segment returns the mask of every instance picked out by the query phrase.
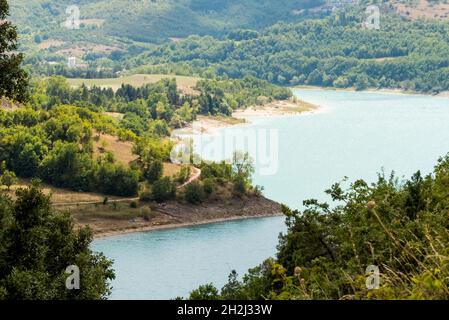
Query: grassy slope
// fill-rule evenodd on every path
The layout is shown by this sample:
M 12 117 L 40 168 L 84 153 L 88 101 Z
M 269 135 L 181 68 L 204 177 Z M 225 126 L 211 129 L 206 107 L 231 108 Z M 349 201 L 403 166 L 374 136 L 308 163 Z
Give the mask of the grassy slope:
M 136 87 L 140 87 L 146 84 L 155 83 L 163 79 L 168 78 L 176 78 L 179 87 L 194 87 L 199 79 L 195 77 L 179 76 L 151 74 L 135 74 L 137 75 L 126 76 L 118 78 L 100 79 L 68 79 L 71 86 L 77 87 L 84 83 L 89 86 L 109 87 L 116 90 L 123 84 L 129 84 Z

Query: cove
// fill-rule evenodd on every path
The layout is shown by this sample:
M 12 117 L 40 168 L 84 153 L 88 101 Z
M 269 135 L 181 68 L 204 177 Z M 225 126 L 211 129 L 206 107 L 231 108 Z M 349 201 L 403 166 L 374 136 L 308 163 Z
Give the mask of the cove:
M 317 113 L 288 117 L 258 118 L 249 119 L 252 123 L 241 128 L 265 129 L 276 129 L 279 134 L 279 165 L 276 174 L 268 176 L 255 174 L 254 182 L 265 187 L 265 196 L 295 208 L 300 208 L 303 200 L 311 198 L 328 200 L 323 191 L 346 176 L 351 180 L 362 178 L 369 182 L 374 181 L 382 168 L 388 175 L 393 169 L 398 177 L 409 177 L 419 169 L 425 174 L 431 172 L 438 159 L 449 151 L 449 99 L 439 97 L 382 93 L 299 89 L 294 92 L 300 99 L 322 106 Z M 275 254 L 278 234 L 284 230 L 283 218 L 265 218 L 261 219 L 235 221 L 209 225 L 126 235 L 96 240 L 93 244 L 93 250 L 103 252 L 114 261 L 117 278 L 113 283 L 112 299 L 170 299 L 180 296 L 185 296 L 199 285 L 211 282 L 220 287 L 226 282 L 229 272 L 235 269 L 242 275 L 249 268 L 257 266 L 265 259 Z

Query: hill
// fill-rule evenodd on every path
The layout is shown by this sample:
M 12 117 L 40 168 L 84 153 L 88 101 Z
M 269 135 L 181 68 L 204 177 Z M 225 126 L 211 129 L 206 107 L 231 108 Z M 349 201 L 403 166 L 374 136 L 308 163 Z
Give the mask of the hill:
M 95 78 L 110 77 L 127 68 L 126 60 L 154 47 L 154 43 L 175 42 L 194 34 L 221 37 L 237 29 L 261 30 L 280 21 L 287 22 L 300 21 L 310 14 L 307 8 L 313 8 L 325 2 L 320 0 L 248 0 L 244 1 L 236 0 L 145 0 L 141 1 L 131 0 L 17 0 L 10 1 L 12 21 L 19 26 L 21 46 L 21 51 L 26 53 L 25 63 L 32 74 L 57 74 L 72 77 Z M 74 5 L 79 8 L 79 29 L 69 29 L 64 25 L 70 17 L 76 17 L 78 12 L 69 8 Z M 63 71 L 59 69 L 67 67 L 68 57 L 77 57 L 76 70 Z
M 10 3 L 13 20 L 21 27 L 21 31 L 26 35 L 40 36 L 47 39 L 54 38 L 63 41 L 67 41 L 67 29 L 63 28 L 63 24 L 69 15 L 65 12 L 68 7 L 74 5 L 78 6 L 82 33 L 77 33 L 77 40 L 89 40 L 100 37 L 116 37 L 139 42 L 159 42 L 171 39 L 183 38 L 193 34 L 220 36 L 236 28 L 255 29 L 261 29 L 280 21 L 289 22 L 301 20 L 301 10 L 315 7 L 324 1 L 306 0 L 248 0 L 244 1 L 236 0 L 223 1 L 219 0 L 146 0 L 142 1 L 128 0 L 57 0 L 16 0 Z
M 401 15 L 407 18 L 414 20 L 422 19 L 433 20 L 449 20 L 449 4 L 447 1 L 437 0 L 416 0 L 414 1 L 391 1 L 392 4 L 397 12 Z
M 439 92 L 449 90 L 449 61 L 447 57 L 448 45 L 449 23 L 441 21 L 414 21 L 406 20 L 385 8 L 381 15 L 381 26 L 379 30 L 371 30 L 364 27 L 365 10 L 361 7 L 353 10 L 339 11 L 324 19 L 312 19 L 294 24 L 278 24 L 266 29 L 249 39 L 237 40 L 229 38 L 223 39 L 193 36 L 176 44 L 164 45 L 148 51 L 132 60 L 137 73 L 165 72 L 200 75 L 217 74 L 225 77 L 238 78 L 250 75 L 278 84 L 287 85 L 312 85 L 364 89 L 368 87 L 381 88 L 396 88 L 424 92 Z

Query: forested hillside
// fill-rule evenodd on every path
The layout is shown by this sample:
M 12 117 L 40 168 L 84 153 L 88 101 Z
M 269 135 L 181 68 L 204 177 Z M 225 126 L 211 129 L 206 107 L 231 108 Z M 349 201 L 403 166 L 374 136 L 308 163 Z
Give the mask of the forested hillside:
M 339 12 L 328 18 L 320 20 L 310 20 L 295 24 L 278 24 L 259 33 L 255 32 L 237 40 L 229 38 L 222 40 L 193 36 L 184 41 L 160 47 L 145 53 L 135 59 L 134 66 L 147 65 L 136 69 L 141 72 L 148 71 L 208 74 L 237 78 L 250 75 L 282 85 L 312 85 L 364 89 L 368 87 L 399 88 L 427 92 L 439 92 L 449 89 L 449 71 L 448 44 L 449 24 L 445 22 L 406 21 L 394 14 L 382 14 L 381 26 L 379 30 L 368 30 L 362 26 L 365 15 L 364 11 L 352 10 Z
M 323 1 L 307 0 L 265 0 L 261 1 L 251 0 L 244 1 L 234 0 L 151 0 L 138 1 L 132 0 L 80 0 L 76 1 L 68 0 L 55 1 L 47 0 L 17 0 L 12 2 L 12 16 L 24 31 L 27 27 L 50 34 L 54 31 L 52 27 L 64 21 L 67 16 L 65 11 L 68 6 L 77 5 L 80 9 L 81 19 L 98 19 L 102 20 L 100 29 L 102 34 L 127 38 L 138 41 L 153 42 L 164 40 L 173 37 L 185 37 L 192 34 L 202 34 L 221 35 L 232 29 L 241 28 L 260 29 L 273 24 L 278 21 L 288 22 L 300 19 L 293 11 L 320 5 Z
M 312 7 L 311 1 L 287 1 L 281 6 L 278 1 L 250 1 L 204 2 L 187 1 L 137 2 L 130 10 L 124 1 L 79 1 L 81 24 L 79 30 L 68 30 L 61 25 L 67 17 L 65 12 L 68 2 L 33 1 L 26 5 L 27 10 L 19 10 L 20 1 L 14 3 L 15 20 L 22 22 L 22 50 L 27 52 L 25 63 L 33 74 L 56 74 L 72 77 L 96 78 L 115 77 L 124 72 L 139 73 L 160 73 L 194 75 L 210 78 L 217 77 L 242 78 L 249 75 L 280 85 L 312 85 L 362 89 L 369 88 L 399 88 L 413 91 L 438 93 L 449 89 L 449 73 L 448 44 L 449 22 L 432 19 L 417 19 L 397 11 L 400 4 L 402 8 L 416 8 L 415 3 L 391 1 L 373 1 L 381 7 L 380 30 L 364 28 L 367 17 L 365 10 L 370 1 L 363 1 L 357 6 L 341 6 L 330 14 L 331 5 Z M 77 68 L 67 68 L 67 57 L 77 57 Z M 430 10 L 435 7 L 429 5 L 422 10 Z M 308 10 L 294 9 L 303 7 L 312 8 Z
M 232 0 L 222 1 L 186 0 L 114 0 L 110 1 L 98 0 L 61 1 L 49 0 L 16 0 L 11 3 L 11 18 L 19 26 L 21 51 L 27 54 L 25 63 L 34 74 L 62 74 L 67 71 L 67 59 L 75 56 L 77 60 L 77 68 L 70 71 L 77 77 L 113 77 L 118 72 L 128 68 L 127 63 L 128 59 L 153 47 L 155 43 L 176 41 L 194 34 L 221 37 L 239 29 L 261 30 L 266 27 L 280 21 L 290 22 L 299 21 L 310 15 L 320 17 L 321 13 L 310 13 L 307 8 L 315 7 L 323 2 L 314 0 L 270 0 L 258 1 L 254 0 L 244 1 Z M 69 30 L 64 23 L 79 16 L 79 28 Z

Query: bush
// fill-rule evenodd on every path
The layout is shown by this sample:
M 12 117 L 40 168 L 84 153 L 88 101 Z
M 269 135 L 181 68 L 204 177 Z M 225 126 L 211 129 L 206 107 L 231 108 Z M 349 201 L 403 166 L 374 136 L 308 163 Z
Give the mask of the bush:
M 215 192 L 216 187 L 216 183 L 213 178 L 208 178 L 203 181 L 203 187 L 204 193 L 208 196 L 209 196 Z
M 112 263 L 101 254 L 92 252 L 90 247 L 94 235 L 89 228 L 74 228 L 74 222 L 70 214 L 58 212 L 52 208 L 50 196 L 45 195 L 34 181 L 32 187 L 17 191 L 17 200 L 13 201 L 0 194 L 0 299 L 11 300 L 87 300 L 104 299 L 108 297 L 111 291 L 110 281 L 115 278 Z M 67 290 L 64 284 L 67 277 L 64 272 L 69 265 L 77 265 L 81 272 L 81 285 L 79 290 Z
M 186 201 L 192 204 L 198 204 L 202 202 L 204 200 L 205 196 L 203 186 L 198 182 L 193 182 L 186 187 L 185 196 Z
M 125 166 L 108 163 L 103 163 L 100 167 L 96 174 L 96 184 L 101 192 L 108 194 L 120 196 L 131 196 L 136 195 L 138 191 L 139 175 L 137 171 L 125 168 Z
M 152 183 L 162 178 L 163 174 L 163 165 L 162 161 L 158 160 L 154 160 L 149 163 L 147 168 L 145 168 L 144 175 L 147 180 L 151 183 Z
M 235 195 L 242 195 L 246 194 L 247 188 L 247 183 L 245 178 L 240 175 L 237 175 L 233 180 L 233 190 Z
M 145 208 L 141 208 L 141 212 L 142 218 L 146 221 L 150 221 L 150 220 L 152 216 L 152 210 L 148 207 L 143 207 Z
M 176 196 L 176 187 L 171 178 L 167 177 L 165 177 L 155 182 L 152 187 L 152 200 L 159 202 L 162 202 L 174 199 Z
M 18 180 L 14 172 L 13 172 L 6 170 L 0 177 L 0 185 L 5 185 L 10 191 L 11 186 L 17 183 L 18 181 Z
M 146 190 L 142 191 L 139 195 L 139 197 L 140 201 L 145 202 L 151 201 L 152 199 L 152 194 L 149 190 Z

